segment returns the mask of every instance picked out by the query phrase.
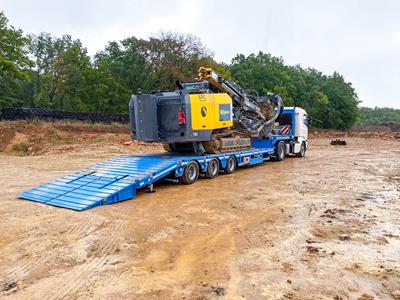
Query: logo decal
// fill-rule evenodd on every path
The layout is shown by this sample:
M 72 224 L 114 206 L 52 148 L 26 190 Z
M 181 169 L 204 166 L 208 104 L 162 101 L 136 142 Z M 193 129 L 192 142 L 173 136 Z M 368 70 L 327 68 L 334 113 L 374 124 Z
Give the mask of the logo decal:
M 220 104 L 219 107 L 219 120 L 222 121 L 231 121 L 232 119 L 232 113 L 231 104 Z
M 201 109 L 201 113 L 202 117 L 206 117 L 207 113 L 207 108 L 204 106 L 202 106 Z

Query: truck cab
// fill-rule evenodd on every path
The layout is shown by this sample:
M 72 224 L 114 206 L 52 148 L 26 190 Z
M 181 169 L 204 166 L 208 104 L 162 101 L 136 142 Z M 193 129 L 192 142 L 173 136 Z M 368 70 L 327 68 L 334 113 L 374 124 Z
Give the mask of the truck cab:
M 311 125 L 311 119 L 305 110 L 299 107 L 285 107 L 281 115 L 277 119 L 274 127 L 273 132 L 275 136 L 279 136 L 281 140 L 286 140 L 286 154 L 294 154 L 298 156 L 304 156 L 306 151 L 308 147 L 308 129 Z M 284 138 L 287 137 L 287 140 Z

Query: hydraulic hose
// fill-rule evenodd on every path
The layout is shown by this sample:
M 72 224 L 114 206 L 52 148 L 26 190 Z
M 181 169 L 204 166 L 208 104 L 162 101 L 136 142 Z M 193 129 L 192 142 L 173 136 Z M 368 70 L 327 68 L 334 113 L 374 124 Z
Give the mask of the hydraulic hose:
M 266 127 L 273 123 L 279 116 L 282 112 L 284 108 L 283 102 L 280 96 L 276 94 L 269 93 L 267 96 L 276 106 L 275 113 L 273 117 L 261 125 L 257 131 L 257 136 L 261 136 L 260 135 L 265 127 Z

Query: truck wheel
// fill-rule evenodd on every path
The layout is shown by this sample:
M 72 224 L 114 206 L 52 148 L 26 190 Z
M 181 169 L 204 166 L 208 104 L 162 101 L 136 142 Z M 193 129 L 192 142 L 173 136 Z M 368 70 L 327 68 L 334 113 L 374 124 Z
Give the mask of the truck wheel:
M 282 141 L 280 142 L 279 142 L 276 148 L 276 159 L 277 161 L 281 161 L 285 159 L 286 151 L 286 144 Z
M 300 151 L 297 155 L 299 157 L 304 157 L 306 152 L 306 147 L 305 142 L 302 142 L 301 146 Z
M 232 154 L 228 159 L 226 163 L 226 167 L 224 169 L 225 174 L 231 174 L 235 172 L 237 165 L 235 157 Z
M 209 161 L 207 170 L 205 174 L 205 177 L 209 179 L 216 178 L 214 177 L 218 176 L 220 169 L 220 165 L 218 159 L 214 158 Z
M 199 176 L 199 167 L 196 161 L 190 161 L 187 165 L 182 176 L 181 177 L 181 182 L 184 184 L 188 184 L 186 185 L 192 184 L 197 181 L 197 180 Z

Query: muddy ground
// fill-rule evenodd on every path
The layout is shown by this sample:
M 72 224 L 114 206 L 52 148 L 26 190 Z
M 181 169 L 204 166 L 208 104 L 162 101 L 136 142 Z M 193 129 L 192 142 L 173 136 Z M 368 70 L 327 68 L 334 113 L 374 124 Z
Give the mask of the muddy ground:
M 212 180 L 202 179 L 190 186 L 159 184 L 155 194 L 140 193 L 136 199 L 79 212 L 44 205 L 15 198 L 20 192 L 119 154 L 160 151 L 160 145 L 130 144 L 127 131 L 116 126 L 97 127 L 62 124 L 51 125 L 9 122 L 0 124 L 0 170 L 0 298 L 27 299 L 93 298 L 98 299 L 300 299 L 400 299 L 400 139 L 387 139 L 347 137 L 348 146 L 329 146 L 330 138 L 325 135 L 315 135 L 305 159 L 291 158 L 281 162 L 269 162 L 257 167 L 239 169 L 234 175 L 222 175 Z

